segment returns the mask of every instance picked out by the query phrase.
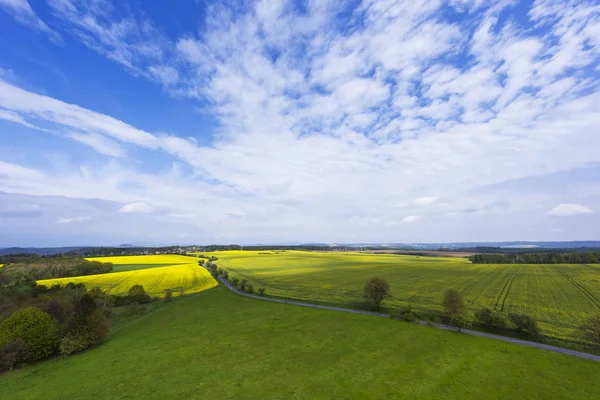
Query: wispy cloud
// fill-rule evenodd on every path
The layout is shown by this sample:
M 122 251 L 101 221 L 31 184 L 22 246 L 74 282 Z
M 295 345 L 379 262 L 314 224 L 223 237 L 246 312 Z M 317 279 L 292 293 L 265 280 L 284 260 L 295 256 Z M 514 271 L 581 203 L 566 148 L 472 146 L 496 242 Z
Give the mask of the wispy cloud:
M 122 146 L 118 143 L 102 135 L 95 133 L 86 133 L 70 132 L 66 136 L 74 140 L 90 146 L 98 152 L 107 155 L 115 157 L 124 157 L 126 153 Z
M 401 222 L 406 223 L 410 223 L 415 222 L 421 219 L 421 217 L 419 216 L 407 216 L 403 218 L 402 218 Z
M 91 217 L 85 216 L 81 216 L 79 217 L 61 218 L 55 221 L 56 224 L 68 224 L 82 222 L 87 221 L 91 219 Z
M 155 209 L 153 206 L 145 202 L 136 202 L 127 204 L 120 208 L 119 211 L 121 213 L 138 213 L 145 214 L 152 213 Z
M 14 18 L 20 23 L 45 34 L 54 42 L 61 42 L 62 40 L 61 36 L 56 32 L 48 27 L 44 21 L 42 21 L 32 8 L 27 0 L 0 0 L 0 7 Z
M 93 196 L 122 203 L 125 210 L 144 210 L 143 203 L 188 217 L 186 221 L 201 226 L 212 220 L 223 233 L 235 228 L 242 235 L 263 232 L 334 235 L 333 231 L 364 232 L 365 227 L 378 226 L 393 238 L 395 226 L 384 227 L 387 221 L 412 222 L 453 213 L 456 219 L 485 213 L 514 212 L 518 207 L 508 203 L 476 194 L 494 184 L 588 167 L 599 162 L 600 80 L 591 72 L 599 60 L 600 5 L 593 1 L 538 1 L 512 9 L 518 2 L 453 1 L 411 2 L 366 1 L 347 3 L 309 1 L 301 11 L 294 2 L 244 4 L 236 7 L 222 3 L 210 4 L 202 32 L 185 32 L 169 41 L 151 21 L 132 14 L 118 16 L 109 5 L 65 0 L 52 0 L 53 13 L 80 42 L 124 66 L 131 73 L 160 83 L 168 93 L 197 100 L 203 110 L 214 115 L 220 125 L 210 145 L 201 146 L 186 138 L 148 132 L 111 117 L 0 81 L 0 116 L 25 126 L 52 123 L 66 136 L 86 144 L 101 153 L 118 158 L 124 154 L 124 146 L 162 152 L 192 171 L 189 176 L 166 176 L 166 172 L 151 174 L 120 165 L 121 160 L 108 161 L 104 169 L 79 169 L 53 176 L 60 186 L 43 183 L 52 172 L 33 171 L 23 166 L 5 164 L 8 172 L 0 176 L 0 190 L 89 198 Z M 564 199 L 529 206 L 542 220 L 551 204 L 585 201 Z M 458 18 L 448 18 L 447 10 L 452 10 Z
M 593 214 L 593 210 L 583 205 L 579 204 L 559 204 L 550 210 L 548 213 L 549 216 L 562 217 L 569 217 L 584 214 Z

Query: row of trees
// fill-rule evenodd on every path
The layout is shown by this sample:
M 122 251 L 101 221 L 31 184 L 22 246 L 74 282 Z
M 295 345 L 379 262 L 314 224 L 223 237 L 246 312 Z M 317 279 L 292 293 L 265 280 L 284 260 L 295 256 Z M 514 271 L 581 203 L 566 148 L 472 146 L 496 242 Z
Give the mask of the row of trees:
M 15 286 L 35 282 L 36 280 L 45 279 L 69 277 L 96 274 L 101 274 L 111 272 L 113 268 L 113 263 L 103 263 L 96 261 L 89 261 L 82 258 L 70 258 L 62 257 L 60 258 L 38 258 L 28 261 L 9 263 L 0 268 L 0 284 L 6 285 L 6 284 Z
M 215 278 L 221 278 L 229 282 L 233 287 L 238 288 L 241 292 L 245 291 L 251 294 L 255 293 L 254 292 L 254 287 L 245 279 L 240 280 L 236 277 L 229 278 L 229 273 L 225 270 L 218 267 L 213 261 L 218 259 L 214 256 L 214 260 L 210 260 L 205 263 L 202 259 L 198 264 L 207 268 Z M 265 295 L 265 287 L 257 288 L 257 292 L 261 295 Z
M 506 315 L 501 312 L 494 311 L 488 308 L 483 308 L 474 313 L 474 321 L 468 310 L 464 297 L 455 289 L 449 289 L 444 293 L 442 304 L 450 324 L 457 327 L 459 332 L 464 328 L 469 328 L 475 321 L 481 328 L 499 332 L 504 332 L 511 330 L 519 336 L 534 339 L 541 334 L 536 320 L 529 315 L 517 313 L 510 313 Z M 389 283 L 381 278 L 375 277 L 368 280 L 365 285 L 363 295 L 368 303 L 379 309 L 383 300 L 391 296 L 391 289 Z M 580 338 L 595 345 L 600 347 L 600 314 L 591 318 L 579 328 L 577 333 Z M 419 319 L 410 306 L 400 312 L 400 317 L 407 321 Z
M 512 254 L 478 254 L 470 256 L 469 260 L 474 263 L 481 264 L 595 264 L 600 262 L 600 252 L 573 252 L 565 253 L 544 252 L 540 253 Z

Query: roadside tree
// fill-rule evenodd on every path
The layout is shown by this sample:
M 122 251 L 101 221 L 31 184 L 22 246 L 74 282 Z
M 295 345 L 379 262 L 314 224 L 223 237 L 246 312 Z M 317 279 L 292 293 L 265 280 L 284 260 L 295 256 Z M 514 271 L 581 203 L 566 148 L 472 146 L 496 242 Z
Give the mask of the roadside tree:
M 365 283 L 363 296 L 366 300 L 374 305 L 378 310 L 381 304 L 384 299 L 390 297 L 390 287 L 389 283 L 385 280 L 381 278 L 377 277 L 373 277 Z

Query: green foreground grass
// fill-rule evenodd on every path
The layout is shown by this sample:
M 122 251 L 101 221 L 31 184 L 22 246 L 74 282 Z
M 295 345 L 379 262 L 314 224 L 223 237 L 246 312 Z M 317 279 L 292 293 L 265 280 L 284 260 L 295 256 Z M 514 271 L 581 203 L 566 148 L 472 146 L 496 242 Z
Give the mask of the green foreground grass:
M 441 305 L 444 291 L 455 287 L 465 298 L 472 313 L 484 306 L 505 313 L 525 313 L 537 319 L 544 335 L 563 340 L 574 340 L 577 335 L 576 329 L 590 317 L 600 313 L 600 268 L 596 265 L 504 265 L 473 264 L 463 258 L 426 257 L 386 254 L 285 251 L 280 252 L 232 251 L 214 252 L 219 259 L 216 264 L 229 271 L 230 276 L 248 280 L 255 288 L 265 287 L 268 294 L 274 296 L 355 307 L 365 303 L 362 297 L 364 284 L 371 276 L 378 276 L 387 280 L 392 287 L 392 297 L 384 302 L 384 306 L 398 309 L 410 305 L 415 309 L 426 313 L 439 314 L 443 312 Z
M 184 297 L 128 324 L 112 333 L 108 342 L 96 348 L 75 356 L 50 360 L 0 377 L 1 395 L 8 399 L 128 399 L 137 398 L 270 399 L 395 398 L 418 399 L 583 399 L 600 398 L 600 363 L 545 351 L 388 319 L 264 302 L 235 295 L 221 286 L 198 294 Z

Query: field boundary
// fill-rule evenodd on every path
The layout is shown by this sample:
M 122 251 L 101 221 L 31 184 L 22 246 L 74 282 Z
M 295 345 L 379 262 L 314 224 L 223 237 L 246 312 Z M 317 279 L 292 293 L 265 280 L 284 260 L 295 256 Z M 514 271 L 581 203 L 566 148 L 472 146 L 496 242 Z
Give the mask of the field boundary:
M 363 311 L 340 307 L 320 305 L 291 300 L 270 298 L 242 292 L 232 286 L 229 281 L 225 280 L 220 276 L 215 278 L 233 292 L 239 295 L 259 300 L 306 307 L 342 312 L 367 315 L 386 318 L 393 318 L 388 314 L 380 313 L 369 311 Z M 498 340 L 502 341 L 541 349 L 600 362 L 600 356 L 554 346 L 513 338 L 482 332 L 462 328 L 461 333 Z M 449 331 L 458 332 L 458 328 L 446 325 L 428 323 L 424 321 L 418 321 L 422 325 L 429 325 L 441 329 Z

